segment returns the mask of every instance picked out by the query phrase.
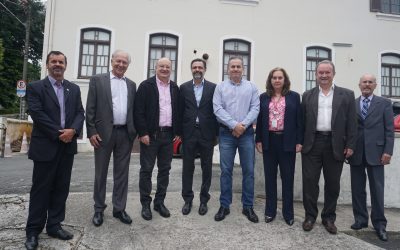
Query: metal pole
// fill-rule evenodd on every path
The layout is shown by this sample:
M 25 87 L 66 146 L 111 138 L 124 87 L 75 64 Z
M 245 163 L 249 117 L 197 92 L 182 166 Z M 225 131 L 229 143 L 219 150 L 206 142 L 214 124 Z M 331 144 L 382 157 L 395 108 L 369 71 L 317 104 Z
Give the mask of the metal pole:
M 22 79 L 27 83 L 28 60 L 29 49 L 30 43 L 30 36 L 31 16 L 31 4 L 30 0 L 26 0 L 26 11 L 27 17 L 26 21 L 24 25 L 25 27 L 25 38 L 24 55 L 23 68 L 23 72 Z M 20 107 L 21 111 L 22 111 L 19 118 L 24 120 L 28 118 L 26 116 L 25 97 L 20 98 Z

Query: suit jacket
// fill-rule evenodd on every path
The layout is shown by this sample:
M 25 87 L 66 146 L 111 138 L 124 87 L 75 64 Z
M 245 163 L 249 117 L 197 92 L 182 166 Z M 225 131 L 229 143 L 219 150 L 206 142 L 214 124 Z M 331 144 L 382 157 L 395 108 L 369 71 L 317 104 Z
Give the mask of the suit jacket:
M 195 129 L 196 121 L 197 116 L 199 119 L 199 128 L 204 139 L 214 142 L 216 136 L 218 132 L 218 124 L 215 116 L 213 110 L 213 105 L 212 100 L 216 85 L 214 83 L 204 80 L 202 96 L 198 107 L 195 97 L 194 91 L 193 80 L 181 84 L 180 88 L 179 103 L 180 114 L 180 118 L 182 123 L 182 135 L 183 139 L 190 138 Z
M 335 160 L 344 161 L 344 148 L 351 148 L 354 152 L 357 133 L 357 127 L 354 91 L 339 87 L 335 85 L 332 104 L 332 115 L 331 119 L 332 139 L 332 146 Z M 304 141 L 302 151 L 302 153 L 308 153 L 311 149 L 314 143 L 318 112 L 318 106 L 319 86 L 307 91 L 303 94 L 302 101 L 304 132 Z
M 96 75 L 91 77 L 89 84 L 89 88 L 86 106 L 86 117 L 87 137 L 89 138 L 98 133 L 105 144 L 109 141 L 113 130 L 113 109 L 111 87 L 110 73 Z M 136 84 L 126 77 L 126 81 L 128 96 L 126 123 L 130 141 L 133 141 L 136 136 L 136 131 L 133 119 L 134 107 L 134 103 L 136 91 Z
M 300 100 L 300 95 L 293 91 L 289 91 L 285 98 L 285 109 L 283 138 L 284 144 L 284 151 L 290 152 L 294 152 L 297 144 L 303 144 L 303 133 L 302 116 Z M 263 150 L 268 150 L 270 146 L 269 143 L 269 105 L 272 98 L 265 93 L 260 95 L 260 110 L 257 121 L 256 138 L 256 142 L 262 142 Z
M 59 138 L 61 128 L 61 114 L 58 99 L 50 80 L 47 78 L 27 84 L 27 95 L 28 111 L 33 121 L 33 127 L 31 140 L 28 155 L 29 159 L 36 161 L 49 161 L 53 160 L 58 149 L 61 145 Z M 64 92 L 65 112 L 65 128 L 72 128 L 76 130 L 76 134 L 71 142 L 65 145 L 65 153 L 70 154 L 77 154 L 77 138 L 81 132 L 83 124 L 85 118 L 84 111 L 81 100 L 81 95 L 80 88 L 75 84 L 63 79 Z
M 365 157 L 368 164 L 372 166 L 378 165 L 382 165 L 381 160 L 382 153 L 393 154 L 394 140 L 394 134 L 393 113 L 391 101 L 385 98 L 374 95 L 371 101 L 365 121 L 362 117 L 360 109 L 360 96 L 356 100 L 355 107 L 357 115 L 358 125 L 358 129 L 356 149 L 353 155 L 349 160 L 351 165 L 362 165 L 363 159 L 363 153 Z
M 134 113 L 135 125 L 138 132 L 139 136 L 147 135 L 152 136 L 157 132 L 159 125 L 159 118 L 160 114 L 159 105 L 159 94 L 156 81 L 156 76 L 154 76 L 145 80 L 139 85 L 135 102 L 135 111 Z M 172 126 L 174 135 L 180 135 L 181 133 L 179 118 L 178 102 L 179 96 L 179 89 L 176 83 L 170 80 L 170 88 L 172 111 Z

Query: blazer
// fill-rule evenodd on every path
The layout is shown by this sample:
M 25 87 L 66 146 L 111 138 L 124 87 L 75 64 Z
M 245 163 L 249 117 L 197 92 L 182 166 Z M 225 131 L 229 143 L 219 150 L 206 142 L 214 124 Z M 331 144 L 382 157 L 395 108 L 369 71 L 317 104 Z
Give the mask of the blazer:
M 348 148 L 354 151 L 356 142 L 357 130 L 357 123 L 356 116 L 354 91 L 339 87 L 335 85 L 332 104 L 332 115 L 331 119 L 332 145 L 335 160 L 344 161 L 344 149 Z M 314 143 L 316 129 L 318 110 L 318 106 L 319 86 L 307 91 L 303 94 L 302 101 L 304 132 L 304 141 L 302 149 L 302 153 L 309 153 Z
M 382 165 L 381 160 L 382 153 L 393 154 L 394 140 L 394 133 L 393 112 L 391 102 L 389 99 L 374 95 L 370 104 L 365 120 L 362 118 L 360 108 L 360 97 L 357 98 L 355 104 L 356 114 L 357 112 L 358 127 L 357 142 L 355 152 L 349 160 L 350 165 L 362 165 L 363 160 L 362 158 L 364 152 L 367 163 L 372 166 L 378 165 Z
M 284 151 L 289 152 L 294 152 L 296 148 L 296 144 L 303 144 L 303 135 L 302 114 L 300 100 L 300 96 L 297 92 L 289 91 L 285 97 L 285 107 L 284 126 L 283 137 Z M 256 136 L 256 142 L 262 142 L 263 150 L 268 150 L 271 145 L 269 145 L 269 105 L 272 98 L 265 93 L 260 95 L 260 111 L 257 119 Z
M 157 132 L 159 125 L 159 118 L 160 114 L 159 105 L 159 94 L 156 81 L 156 76 L 154 76 L 145 80 L 139 85 L 136 97 L 135 104 L 135 108 L 134 115 L 135 125 L 139 136 L 147 135 L 152 136 Z M 181 131 L 179 121 L 178 98 L 179 100 L 179 89 L 176 83 L 170 80 L 170 89 L 172 109 L 172 126 L 174 135 L 180 135 Z
M 58 99 L 49 79 L 47 78 L 27 84 L 27 95 L 28 111 L 33 121 L 33 127 L 28 155 L 29 159 L 36 161 L 49 161 L 53 160 L 61 144 L 59 138 L 61 128 L 61 114 Z M 80 88 L 75 84 L 64 79 L 63 81 L 64 91 L 65 113 L 65 128 L 71 128 L 76 130 L 76 134 L 71 142 L 65 144 L 65 153 L 70 154 L 77 154 L 77 137 L 80 135 L 85 117 L 81 99 L 81 95 Z
M 213 104 L 212 100 L 216 85 L 214 83 L 204 80 L 202 96 L 198 107 L 195 97 L 194 92 L 193 80 L 181 84 L 180 89 L 179 102 L 180 116 L 182 126 L 182 135 L 183 139 L 190 138 L 195 129 L 196 121 L 197 116 L 199 119 L 199 128 L 204 139 L 209 140 L 213 142 L 218 132 L 218 124 L 215 116 L 213 110 Z
M 86 119 L 87 137 L 89 138 L 98 133 L 105 144 L 109 141 L 113 130 L 113 109 L 111 87 L 110 73 L 95 75 L 90 78 L 86 107 Z M 136 131 L 133 119 L 134 109 L 134 103 L 136 92 L 136 84 L 126 77 L 126 82 L 128 95 L 127 102 L 127 112 L 126 123 L 129 136 L 129 140 L 133 141 L 136 136 Z

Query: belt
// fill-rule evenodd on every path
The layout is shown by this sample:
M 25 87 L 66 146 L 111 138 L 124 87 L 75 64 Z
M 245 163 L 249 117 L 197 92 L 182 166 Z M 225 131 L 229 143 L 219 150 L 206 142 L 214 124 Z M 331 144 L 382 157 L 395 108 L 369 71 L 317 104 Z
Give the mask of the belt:
M 228 129 L 226 130 L 232 131 L 232 129 L 231 129 L 227 126 L 223 124 L 219 123 L 221 124 L 219 124 L 221 128 Z
M 283 135 L 284 132 L 282 131 L 269 131 L 270 134 L 279 135 Z
M 330 131 L 317 131 L 314 133 L 319 135 L 326 136 L 331 136 L 332 134 L 332 132 Z
M 126 123 L 125 125 L 113 125 L 113 128 L 118 129 L 126 128 L 127 127 Z
M 160 132 L 172 132 L 172 127 L 166 126 L 162 127 L 158 127 L 157 131 Z

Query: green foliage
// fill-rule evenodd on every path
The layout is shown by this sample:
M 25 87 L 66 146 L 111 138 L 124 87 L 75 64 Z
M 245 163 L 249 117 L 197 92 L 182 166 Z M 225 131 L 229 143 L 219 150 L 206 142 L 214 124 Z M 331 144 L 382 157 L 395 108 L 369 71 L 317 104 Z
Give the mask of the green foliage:
M 0 4 L 0 38 L 1 42 L 0 47 L 0 105 L 7 110 L 15 110 L 19 104 L 16 94 L 16 82 L 22 78 L 24 52 L 25 38 L 25 27 Z M 27 81 L 29 82 L 40 78 L 40 62 L 42 56 L 43 42 L 43 35 L 45 16 L 45 8 L 42 2 L 38 0 L 22 0 L 18 1 L 0 0 L 18 19 L 25 23 L 27 18 L 26 7 L 26 3 L 31 5 L 30 45 L 28 56 L 28 68 Z

